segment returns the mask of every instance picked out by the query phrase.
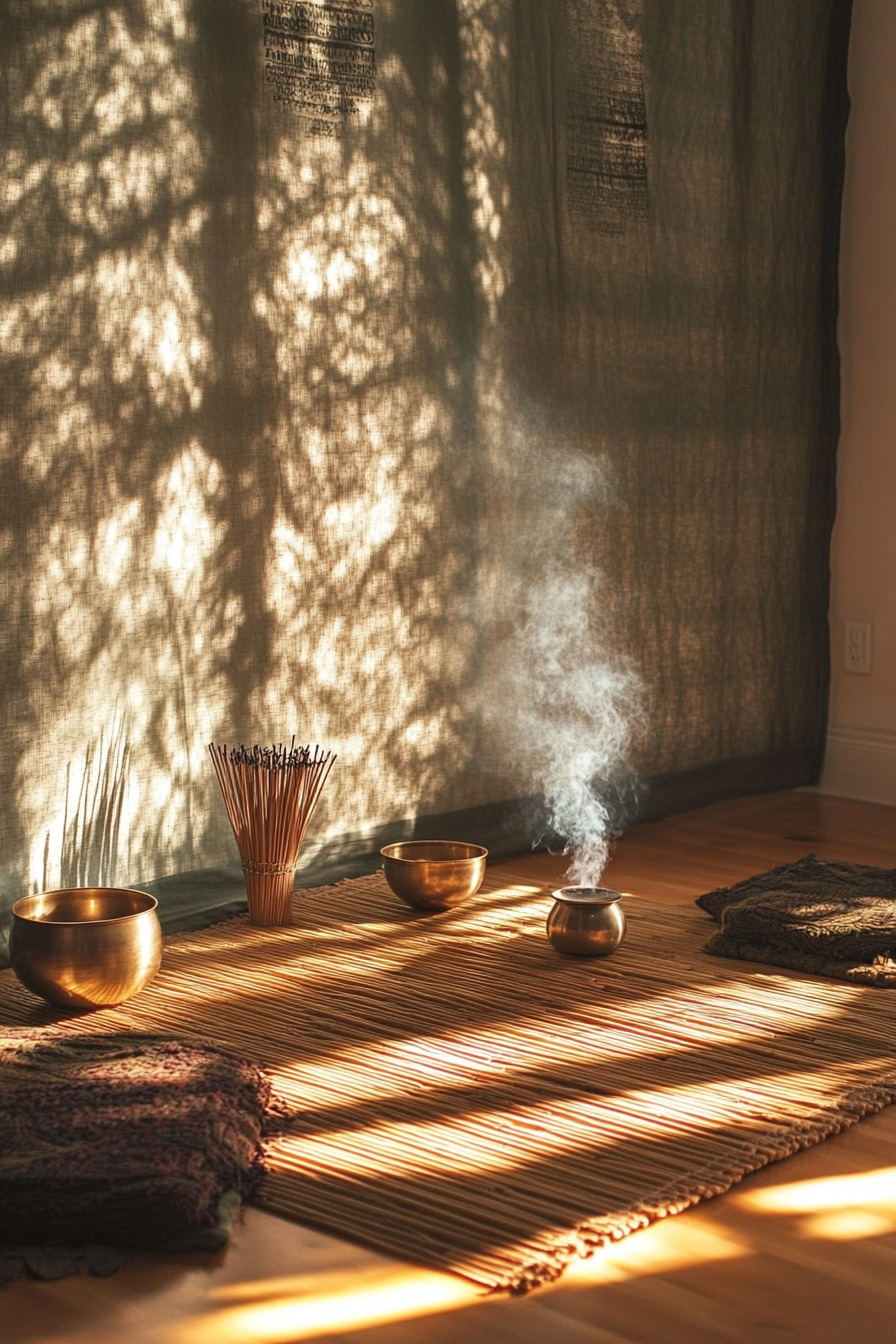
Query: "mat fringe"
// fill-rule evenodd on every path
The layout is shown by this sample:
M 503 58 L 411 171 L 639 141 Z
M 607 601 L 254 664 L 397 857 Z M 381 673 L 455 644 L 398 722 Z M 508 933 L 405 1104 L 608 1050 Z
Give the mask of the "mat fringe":
M 800 1123 L 784 1136 L 768 1131 L 766 1143 L 757 1143 L 748 1165 L 721 1163 L 703 1172 L 692 1172 L 661 1188 L 635 1206 L 616 1214 L 589 1220 L 578 1226 L 570 1237 L 559 1239 L 550 1253 L 494 1285 L 494 1291 L 522 1295 L 556 1281 L 574 1261 L 591 1257 L 596 1251 L 620 1241 L 662 1219 L 678 1215 L 699 1204 L 725 1194 L 747 1176 L 814 1146 L 850 1128 L 859 1121 L 896 1102 L 896 1075 L 896 1071 L 875 1086 L 855 1088 L 834 1107 L 820 1108 L 816 1115 Z

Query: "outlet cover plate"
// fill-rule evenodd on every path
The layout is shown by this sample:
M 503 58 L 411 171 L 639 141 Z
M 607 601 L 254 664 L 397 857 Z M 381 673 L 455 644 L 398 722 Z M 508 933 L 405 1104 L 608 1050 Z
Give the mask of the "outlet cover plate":
M 860 622 L 845 622 L 844 633 L 844 672 L 870 675 L 872 668 L 872 624 Z

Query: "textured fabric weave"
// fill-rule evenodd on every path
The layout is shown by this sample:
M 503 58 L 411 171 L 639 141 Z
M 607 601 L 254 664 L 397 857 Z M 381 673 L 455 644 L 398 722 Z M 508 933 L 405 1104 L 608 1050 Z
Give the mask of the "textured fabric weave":
M 260 1070 L 216 1047 L 161 1038 L 132 1036 L 56 1036 L 26 1032 L 0 1034 L 0 1245 L 80 1245 L 169 1246 L 209 1233 L 219 1224 L 223 1197 L 249 1198 L 261 1179 L 261 1134 L 269 1087 Z
M 312 849 L 387 826 L 538 794 L 540 783 L 519 761 L 516 707 L 503 691 L 536 641 L 519 638 L 525 610 L 537 628 L 572 594 L 581 668 L 607 685 L 633 668 L 646 687 L 647 723 L 628 762 L 666 808 L 809 781 L 821 762 L 827 689 L 827 563 L 837 431 L 836 260 L 846 94 L 847 0 L 798 5 L 687 0 L 439 0 L 315 5 L 273 0 L 0 0 L 3 195 L 0 199 L 0 682 L 0 909 L 31 890 L 86 882 L 138 884 L 236 857 L 205 749 L 213 741 L 319 741 L 340 756 L 308 838 Z M 274 45 L 310 72 L 297 110 L 265 84 Z M 614 232 L 586 226 L 567 168 L 583 136 L 590 213 L 611 212 Z M 574 724 L 573 743 L 592 739 L 613 714 Z M 606 201 L 602 184 L 619 151 L 624 173 Z M 314 93 L 337 132 L 314 128 Z
M 727 888 L 719 889 L 698 898 L 696 902 L 720 924 L 720 931 L 708 940 L 704 950 L 711 954 L 767 963 L 885 988 L 896 988 L 896 869 L 881 869 L 865 865 L 831 861 L 809 855 L 794 863 L 783 865 Z
M 568 47 L 569 83 L 567 98 L 567 190 L 571 218 L 583 218 L 605 233 L 623 233 L 632 222 L 647 218 L 647 132 L 642 63 L 643 0 L 568 0 Z

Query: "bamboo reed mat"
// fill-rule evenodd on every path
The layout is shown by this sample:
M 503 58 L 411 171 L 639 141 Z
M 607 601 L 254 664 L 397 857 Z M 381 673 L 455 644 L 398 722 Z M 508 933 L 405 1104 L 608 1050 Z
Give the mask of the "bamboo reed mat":
M 253 929 L 243 917 L 167 941 L 161 974 L 150 988 L 121 1008 L 63 1019 L 20 988 L 11 971 L 0 973 L 0 1023 L 68 1031 L 150 1031 L 209 1037 L 267 1066 L 279 1100 L 293 1113 L 289 1132 L 269 1143 L 269 1171 L 258 1203 L 273 1212 L 496 1288 L 522 1289 L 556 1277 L 571 1259 L 727 1188 L 746 1173 L 809 1146 L 896 1099 L 893 999 L 872 989 L 703 956 L 699 949 L 711 926 L 703 913 L 630 899 L 628 940 L 607 960 L 562 959 L 542 932 L 549 899 L 535 886 L 490 872 L 484 890 L 462 910 L 426 916 L 402 908 L 377 874 L 298 895 L 291 929 Z

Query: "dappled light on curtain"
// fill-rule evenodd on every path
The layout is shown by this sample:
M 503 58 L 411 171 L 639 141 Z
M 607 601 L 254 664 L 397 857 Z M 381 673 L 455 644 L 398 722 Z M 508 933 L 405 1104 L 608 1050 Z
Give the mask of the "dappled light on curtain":
M 457 257 L 462 192 L 455 52 L 452 70 L 420 24 L 412 46 L 380 56 L 380 98 L 363 138 L 314 144 L 291 138 L 289 125 L 280 130 L 262 188 L 260 245 L 267 254 L 252 305 L 269 335 L 281 392 L 270 434 L 280 473 L 265 600 L 272 617 L 269 673 L 251 703 L 255 721 L 314 723 L 316 733 L 341 752 L 329 804 L 336 832 L 383 820 L 383 805 L 399 817 L 461 804 L 474 746 L 469 733 L 477 639 L 473 613 L 476 489 L 469 447 L 470 387 L 466 364 L 471 312 Z
M 8 790 L 16 805 L 13 843 L 30 851 L 29 886 L 68 882 L 75 825 L 81 849 L 114 801 L 117 849 L 96 854 L 96 877 L 136 880 L 218 859 L 230 849 L 204 754 L 210 738 L 314 736 L 341 755 L 318 821 L 337 832 L 478 801 L 468 768 L 474 755 L 476 492 L 471 455 L 471 320 L 457 29 L 449 4 L 394 26 L 379 59 L 379 97 L 371 115 L 337 140 L 317 140 L 261 99 L 261 20 L 253 4 L 154 3 L 90 9 L 62 0 L 56 6 L 12 5 L 13 59 L 6 69 L 13 133 L 7 151 L 2 245 L 4 347 L 11 390 L 2 446 L 14 481 L 5 493 L 6 556 L 12 556 L 5 635 Z
M 764 9 L 753 25 L 707 0 L 672 19 L 651 0 L 607 7 L 625 19 L 626 86 L 638 107 L 636 208 L 608 235 L 569 211 L 567 73 L 589 80 L 569 54 L 569 0 L 380 0 L 369 10 L 376 54 L 341 103 L 336 55 L 313 87 L 332 100 L 326 136 L 266 93 L 262 0 L 142 0 L 94 6 L 75 0 L 0 0 L 5 127 L 0 238 L 2 377 L 3 732 L 1 900 L 70 880 L 136 882 L 233 858 L 231 837 L 204 751 L 208 741 L 315 739 L 339 754 L 310 843 L 547 792 L 589 808 L 603 838 L 638 802 L 633 777 L 709 770 L 705 793 L 810 779 L 823 737 L 825 566 L 831 475 L 831 302 L 821 294 L 831 244 L 837 144 L 834 0 L 804 20 Z M 553 819 L 564 835 L 577 833 L 568 812 Z
M 182 5 L 85 7 L 8 5 L 4 31 L 13 38 L 4 59 L 10 109 L 4 168 L 2 319 L 5 372 L 3 531 L 6 552 L 4 642 L 6 777 L 5 860 L 27 846 L 33 885 L 72 881 L 70 850 L 80 853 L 81 878 L 146 873 L 141 856 L 164 852 L 184 867 L 193 863 L 214 789 L 205 775 L 197 719 L 217 725 L 228 711 L 227 662 L 242 612 L 241 594 L 226 585 L 229 481 L 201 419 L 213 366 L 213 334 L 201 254 L 210 209 L 203 190 L 208 158 L 191 58 L 195 29 Z M 99 853 L 110 828 L 90 825 L 112 805 L 118 852 Z

